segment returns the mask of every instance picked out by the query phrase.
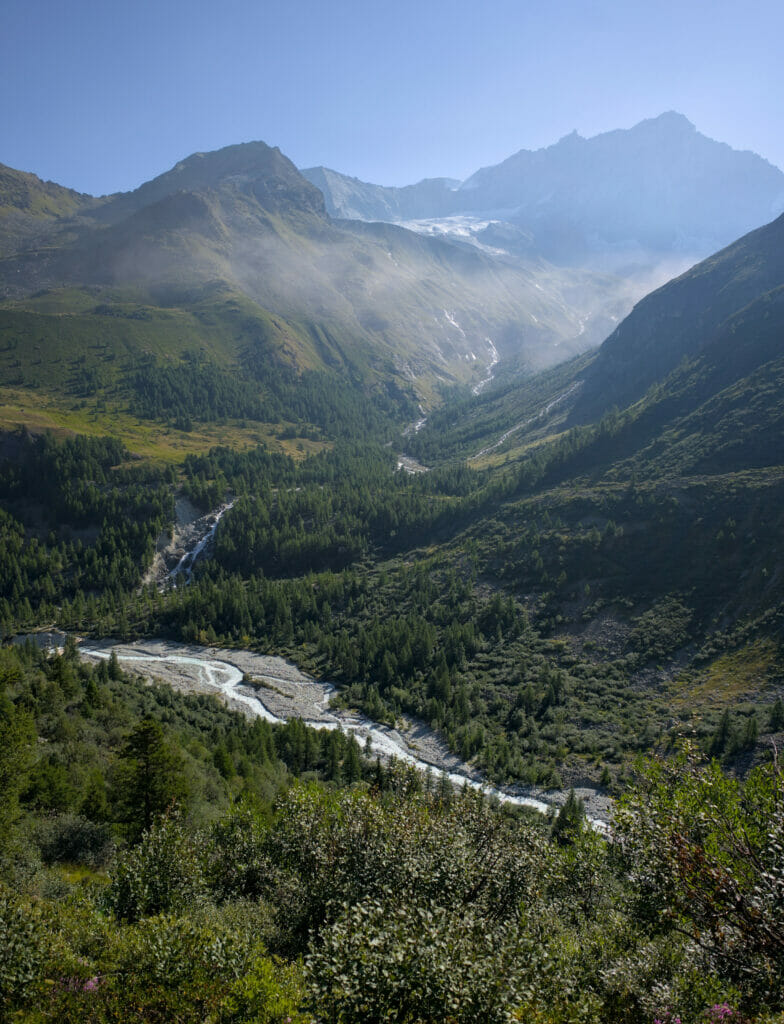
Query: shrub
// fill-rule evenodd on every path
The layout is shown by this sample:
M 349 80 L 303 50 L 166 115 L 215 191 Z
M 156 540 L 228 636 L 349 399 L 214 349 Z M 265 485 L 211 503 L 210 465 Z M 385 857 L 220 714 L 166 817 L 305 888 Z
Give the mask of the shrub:
M 39 915 L 29 906 L 5 891 L 0 890 L 0 1006 L 5 1012 L 22 1005 L 32 997 L 42 977 L 47 957 L 47 936 Z
M 657 929 L 683 932 L 701 950 L 710 969 L 744 993 L 748 1001 L 762 1001 L 773 1009 L 784 1009 L 784 780 L 776 763 L 756 768 L 743 783 L 725 776 L 716 762 L 704 764 L 688 746 L 674 762 L 650 761 L 643 768 L 642 781 L 616 818 L 615 829 L 629 866 L 637 897 L 631 912 Z
M 42 860 L 48 864 L 62 862 L 79 863 L 94 867 L 101 866 L 106 863 L 112 852 L 111 832 L 108 825 L 99 824 L 77 815 L 65 813 L 42 820 L 36 828 L 35 838 L 40 850 Z
M 182 917 L 162 915 L 113 932 L 111 947 L 104 955 L 103 963 L 111 969 L 91 975 L 63 978 L 54 986 L 44 1019 L 61 1024 L 201 1024 L 206 1020 L 217 1020 L 220 1007 L 236 980 L 244 973 L 248 958 L 247 946 L 219 927 L 203 925 Z
M 144 833 L 140 842 L 120 859 L 114 872 L 107 894 L 107 903 L 118 918 L 135 922 L 143 917 L 186 909 L 203 900 L 207 894 L 201 862 L 193 839 L 188 835 L 175 815 L 162 818 Z
M 385 899 L 372 899 L 344 908 L 342 913 L 322 936 L 322 943 L 305 958 L 306 974 L 318 1011 L 329 1021 L 356 1024 L 438 1024 L 447 1020 L 456 1024 L 498 1024 L 512 1020 L 512 1009 L 519 1000 L 524 961 L 519 955 L 515 924 L 492 925 L 472 911 L 452 911 L 433 903 L 396 905 L 396 894 L 388 892 Z
M 312 1020 L 311 1014 L 302 1014 L 301 1009 L 305 993 L 301 967 L 296 963 L 288 964 L 276 958 L 267 957 L 263 949 L 257 949 L 248 970 L 234 983 L 229 994 L 221 1004 L 220 1024 L 305 1024 Z

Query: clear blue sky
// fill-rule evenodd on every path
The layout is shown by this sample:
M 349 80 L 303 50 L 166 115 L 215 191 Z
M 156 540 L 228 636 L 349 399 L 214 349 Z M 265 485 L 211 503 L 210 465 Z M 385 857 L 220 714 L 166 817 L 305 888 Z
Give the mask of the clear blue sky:
M 752 149 L 784 169 L 784 3 L 778 0 L 740 2 L 677 0 L 451 0 L 224 0 L 208 4 L 199 0 L 3 0 L 0 22 L 0 161 L 94 195 L 133 188 L 193 152 L 258 138 L 279 147 L 300 166 L 320 164 L 381 184 L 405 184 L 436 174 L 462 178 L 521 149 L 548 145 L 575 128 L 584 136 L 632 124 L 672 108 L 686 115 L 703 133 L 742 149 Z

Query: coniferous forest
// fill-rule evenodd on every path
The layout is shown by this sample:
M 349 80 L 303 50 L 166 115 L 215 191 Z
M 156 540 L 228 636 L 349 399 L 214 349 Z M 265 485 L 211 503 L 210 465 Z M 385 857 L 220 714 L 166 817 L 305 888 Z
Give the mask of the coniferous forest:
M 750 233 L 640 301 L 595 350 L 578 349 L 552 304 L 527 349 L 513 330 L 535 280 L 484 253 L 383 225 L 329 219 L 320 193 L 276 150 L 257 144 L 192 159 L 136 192 L 78 203 L 39 182 L 53 226 L 30 225 L 37 205 L 16 200 L 0 264 L 0 974 L 0 1019 L 21 1024 L 392 1024 L 780 1024 L 784 1010 L 784 574 L 784 217 Z M 184 673 L 174 688 L 154 679 L 143 644 L 171 645 L 173 664 L 274 656 L 323 683 L 322 718 L 274 713 L 292 680 L 238 673 L 235 691 Z M 161 279 L 121 277 L 129 247 L 160 258 Z M 274 253 L 297 252 L 298 275 L 246 255 L 274 237 Z M 381 265 L 396 284 L 373 308 L 362 276 Z M 358 741 L 348 722 L 380 730 L 393 748 Z M 411 333 L 445 319 L 451 336 Z M 296 307 L 288 290 L 296 277 L 304 298 Z M 9 168 L 0 188 L 23 188 Z

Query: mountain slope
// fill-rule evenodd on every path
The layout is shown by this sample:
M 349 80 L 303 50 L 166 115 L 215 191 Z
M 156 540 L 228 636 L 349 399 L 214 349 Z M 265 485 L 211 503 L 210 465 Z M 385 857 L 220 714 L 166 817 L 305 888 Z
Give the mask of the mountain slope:
M 770 369 L 771 374 L 784 354 L 784 317 L 781 292 L 784 285 L 784 220 L 783 216 L 748 234 L 643 299 L 596 351 L 529 380 L 509 380 L 487 391 L 477 401 L 434 414 L 427 428 L 410 442 L 417 455 L 426 461 L 439 459 L 441 453 L 473 455 L 485 448 L 501 456 L 565 429 L 587 427 L 606 416 L 617 421 L 621 413 L 639 441 L 644 424 L 648 439 L 678 417 L 691 415 L 725 391 Z
M 305 172 L 324 192 L 329 209 L 341 216 L 386 220 L 420 220 L 472 214 L 475 222 L 463 220 L 451 228 L 488 244 L 534 247 L 537 252 L 555 262 L 604 264 L 608 268 L 677 253 L 704 256 L 784 210 L 784 173 L 753 153 L 736 151 L 699 133 L 684 116 L 670 111 L 625 130 L 616 130 L 586 139 L 575 132 L 551 146 L 535 151 L 522 150 L 497 165 L 478 170 L 457 188 L 450 182 L 439 178 L 401 189 L 379 188 L 318 167 Z M 487 219 L 520 227 L 528 237 L 515 240 L 508 230 L 488 232 Z
M 96 205 L 96 201 L 90 196 L 84 195 L 51 182 L 44 182 L 33 174 L 16 170 L 0 163 L 0 258 L 32 243 L 48 237 L 58 222 Z
M 308 186 L 294 166 L 276 147 L 270 147 L 259 140 L 230 146 L 211 152 L 192 154 L 165 172 L 131 192 L 112 197 L 96 210 L 96 216 L 104 222 L 116 222 L 135 212 L 181 192 L 199 193 L 228 184 L 243 188 L 249 187 L 264 209 L 291 212 L 296 210 L 323 217 L 324 205 L 318 193 Z
M 607 286 L 601 278 L 577 280 L 538 260 L 521 267 L 402 230 L 330 221 L 320 194 L 280 152 L 259 142 L 206 154 L 196 154 L 134 192 L 97 202 L 79 217 L 66 220 L 62 235 L 51 244 L 23 247 L 0 262 L 0 287 L 17 308 L 30 307 L 30 295 L 45 289 L 103 289 L 103 306 L 119 288 L 150 306 L 184 306 L 212 292 L 243 294 L 273 318 L 282 318 L 288 325 L 288 349 L 296 366 L 343 373 L 365 381 L 384 380 L 415 391 L 421 399 L 432 402 L 437 386 L 480 381 L 498 351 L 535 367 L 553 362 L 595 340 L 605 321 L 587 332 L 584 324 L 594 311 L 596 292 Z
M 596 352 L 514 386 L 510 381 L 460 408 L 438 412 L 408 445 L 409 452 L 431 466 L 460 453 L 499 482 L 504 497 L 491 509 L 483 510 L 456 545 L 479 544 L 485 579 L 529 601 L 542 623 L 562 634 L 576 650 L 627 659 L 638 686 L 665 686 L 679 697 L 710 679 L 721 679 L 720 702 L 740 693 L 767 693 L 780 669 L 780 644 L 784 636 L 784 566 L 781 538 L 784 527 L 784 217 L 746 236 L 643 301 Z M 722 666 L 733 651 L 759 666 L 733 690 Z M 645 648 L 641 631 L 655 623 L 658 639 Z M 762 669 L 750 650 L 758 643 L 768 652 Z M 678 627 L 667 621 L 677 607 Z M 645 659 L 658 658 L 656 670 Z
M 747 235 L 642 300 L 604 343 L 585 374 L 583 387 L 573 412 L 573 421 L 588 421 L 613 406 L 622 408 L 640 398 L 650 386 L 670 373 L 680 362 L 721 339 L 742 329 L 745 321 L 742 311 L 751 304 L 763 303 L 756 313 L 765 323 L 767 295 L 784 284 L 784 215 L 773 222 Z M 742 332 L 745 345 L 755 352 L 759 337 L 747 324 Z M 738 358 L 744 350 L 737 344 Z M 772 307 L 767 314 L 776 318 Z
M 420 218 L 446 216 L 455 211 L 455 192 L 460 183 L 456 179 L 442 178 L 426 179 L 416 184 L 399 188 L 374 185 L 324 167 L 314 167 L 301 170 L 302 175 L 322 192 L 328 213 L 335 218 L 375 221 L 402 221 Z

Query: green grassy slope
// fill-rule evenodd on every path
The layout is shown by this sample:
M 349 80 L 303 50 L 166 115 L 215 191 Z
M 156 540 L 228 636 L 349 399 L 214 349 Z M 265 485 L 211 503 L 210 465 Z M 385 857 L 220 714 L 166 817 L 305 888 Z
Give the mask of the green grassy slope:
M 69 308 L 64 298 L 85 289 L 134 290 L 142 306 L 187 308 L 200 301 L 200 293 L 219 284 L 251 301 L 289 325 L 289 351 L 298 367 L 337 373 L 365 384 L 381 381 L 413 391 L 428 405 L 436 404 L 443 386 L 473 384 L 484 377 L 495 346 L 504 357 L 515 356 L 535 369 L 561 359 L 589 343 L 584 324 L 599 310 L 624 302 L 618 281 L 596 275 L 563 271 L 536 260 L 521 266 L 392 226 L 330 222 L 320 195 L 277 150 L 255 143 L 191 157 L 134 192 L 95 201 L 53 219 L 48 235 L 32 237 L 0 259 L 0 294 L 29 310 L 36 308 L 34 296 L 42 290 L 61 292 L 61 312 L 86 314 L 83 302 Z

